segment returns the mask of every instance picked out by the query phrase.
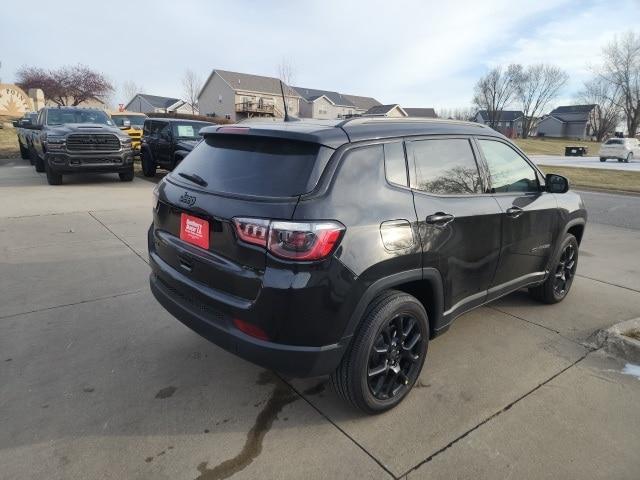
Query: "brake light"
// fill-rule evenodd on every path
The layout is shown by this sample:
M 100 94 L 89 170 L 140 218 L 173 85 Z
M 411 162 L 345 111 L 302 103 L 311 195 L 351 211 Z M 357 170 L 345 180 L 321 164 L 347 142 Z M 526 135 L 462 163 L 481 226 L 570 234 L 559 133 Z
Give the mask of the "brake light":
M 234 324 L 239 330 L 248 335 L 262 340 L 269 340 L 268 336 L 264 330 L 258 326 L 239 319 L 233 319 Z
M 270 220 L 258 219 L 234 218 L 233 220 L 237 233 L 241 240 L 249 243 L 266 247 L 267 245 L 267 238 Z
M 249 127 L 235 127 L 232 126 L 228 127 L 219 127 L 216 131 L 219 133 L 228 133 L 241 134 L 245 134 L 249 132 Z
M 312 261 L 324 259 L 332 253 L 342 237 L 345 228 L 342 224 L 333 221 L 313 222 L 271 221 L 262 219 L 234 218 L 234 223 L 238 237 L 245 242 L 266 247 L 269 252 L 278 257 L 287 259 L 303 261 Z

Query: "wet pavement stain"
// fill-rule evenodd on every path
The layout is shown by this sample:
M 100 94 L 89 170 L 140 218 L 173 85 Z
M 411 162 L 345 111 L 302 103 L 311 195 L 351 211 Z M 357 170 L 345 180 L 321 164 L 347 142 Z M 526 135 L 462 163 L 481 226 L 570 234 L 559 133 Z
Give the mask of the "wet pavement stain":
M 83 387 L 83 392 L 87 393 L 91 393 L 95 391 L 95 388 L 91 387 L 85 387 L 84 389 Z
M 431 384 L 427 383 L 425 383 L 421 380 L 419 380 L 415 383 L 414 388 L 427 388 L 431 387 Z
M 264 438 L 283 407 L 295 401 L 299 398 L 292 389 L 272 372 L 264 371 L 260 375 L 256 383 L 260 385 L 274 384 L 274 388 L 269 399 L 256 418 L 253 426 L 247 434 L 245 444 L 239 454 L 211 468 L 208 467 L 208 462 L 202 462 L 196 467 L 200 474 L 195 480 L 220 480 L 228 478 L 242 470 L 252 463 L 254 459 L 260 455 Z
M 156 399 L 165 399 L 170 397 L 174 394 L 177 389 L 177 388 L 173 386 L 169 386 L 160 390 L 155 396 Z
M 325 391 L 328 380 L 324 380 L 313 386 L 303 391 L 304 395 L 316 395 L 321 393 Z
M 4 361 L 6 362 L 10 362 L 14 359 L 11 358 L 8 358 Z
M 154 457 L 150 456 L 151 457 L 146 457 L 145 460 L 146 463 L 151 463 L 149 462 L 153 461 Z
M 49 407 L 49 404 L 44 404 L 40 407 L 44 409 L 45 409 Z

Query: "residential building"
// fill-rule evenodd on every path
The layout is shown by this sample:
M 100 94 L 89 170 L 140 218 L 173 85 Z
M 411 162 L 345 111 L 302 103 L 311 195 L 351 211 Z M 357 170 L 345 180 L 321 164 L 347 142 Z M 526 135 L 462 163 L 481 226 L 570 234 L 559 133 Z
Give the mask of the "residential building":
M 493 128 L 509 138 L 516 138 L 522 136 L 524 113 L 520 111 L 503 110 L 501 113 L 496 125 Z M 479 110 L 473 118 L 472 121 L 487 125 L 490 123 L 490 118 L 487 110 Z
M 409 117 L 432 118 L 438 118 L 437 114 L 433 108 L 419 108 L 405 107 L 404 109 Z
M 537 128 L 537 136 L 560 137 L 587 139 L 593 135 L 597 120 L 596 110 L 598 106 L 594 104 L 582 105 L 561 106 L 550 112 L 550 114 L 540 119 Z
M 396 104 L 391 104 L 387 105 L 379 105 L 373 106 L 365 112 L 363 116 L 394 117 L 408 117 L 407 113 L 400 105 Z
M 201 114 L 226 118 L 236 122 L 246 118 L 261 117 L 284 117 L 284 107 L 280 80 L 274 77 L 264 76 L 214 69 L 204 84 L 198 96 L 198 103 Z M 296 91 L 287 85 L 283 85 L 289 115 L 299 116 L 299 110 L 300 96 Z
M 351 95 L 347 94 L 343 94 L 344 97 L 354 105 L 354 115 L 364 115 L 367 111 L 373 107 L 381 105 L 381 103 L 374 98 L 370 97 Z
M 149 114 L 150 113 L 184 113 L 191 114 L 192 112 L 191 106 L 182 100 L 175 98 L 138 93 L 128 102 L 124 108 L 127 111 L 137 112 Z
M 300 118 L 330 119 L 347 118 L 356 115 L 356 106 L 345 96 L 337 92 L 301 87 L 292 87 L 300 96 Z

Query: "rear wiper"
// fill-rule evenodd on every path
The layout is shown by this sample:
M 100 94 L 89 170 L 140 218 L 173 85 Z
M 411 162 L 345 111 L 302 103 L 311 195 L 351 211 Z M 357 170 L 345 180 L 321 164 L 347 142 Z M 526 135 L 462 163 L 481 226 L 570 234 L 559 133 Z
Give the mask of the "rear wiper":
M 208 182 L 203 179 L 203 178 L 196 174 L 191 174 L 180 172 L 179 171 L 178 175 L 200 186 L 205 187 L 208 185 Z

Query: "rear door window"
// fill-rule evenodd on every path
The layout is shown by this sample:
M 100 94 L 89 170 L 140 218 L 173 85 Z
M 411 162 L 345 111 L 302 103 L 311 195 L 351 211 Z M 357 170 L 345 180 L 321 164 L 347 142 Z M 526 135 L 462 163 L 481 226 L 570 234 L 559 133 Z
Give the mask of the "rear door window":
M 207 136 L 177 167 L 171 175 L 178 181 L 183 182 L 178 173 L 197 174 L 207 182 L 206 191 L 255 196 L 287 197 L 300 195 L 310 190 L 309 183 L 320 148 L 318 144 L 267 137 L 217 134 Z
M 453 195 L 476 194 L 482 193 L 482 185 L 476 161 L 469 140 L 462 138 L 452 139 L 433 139 L 407 142 L 407 146 L 413 161 L 411 180 L 411 187 L 429 193 L 441 195 Z

